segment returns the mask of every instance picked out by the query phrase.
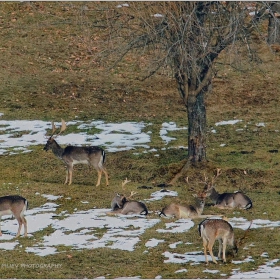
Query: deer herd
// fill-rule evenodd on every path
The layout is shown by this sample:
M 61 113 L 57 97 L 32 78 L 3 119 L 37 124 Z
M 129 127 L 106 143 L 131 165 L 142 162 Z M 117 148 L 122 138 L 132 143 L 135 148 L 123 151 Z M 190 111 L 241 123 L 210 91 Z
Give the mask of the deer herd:
M 221 169 L 217 169 L 217 174 L 213 177 L 210 183 L 205 176 L 205 186 L 202 191 L 193 195 L 196 201 L 194 205 L 188 205 L 172 203 L 163 207 L 159 214 L 160 217 L 173 217 L 179 219 L 204 219 L 198 226 L 199 235 L 203 241 L 204 252 L 206 264 L 208 264 L 207 250 L 208 250 L 214 263 L 217 263 L 212 250 L 215 241 L 219 240 L 219 246 L 218 257 L 221 258 L 221 253 L 223 262 L 226 262 L 225 252 L 227 244 L 232 246 L 234 253 L 236 254 L 240 243 L 235 238 L 233 229 L 227 219 L 221 215 L 202 215 L 205 206 L 205 202 L 208 197 L 211 200 L 216 208 L 223 209 L 250 209 L 253 205 L 251 199 L 242 192 L 226 193 L 218 193 L 214 186 L 214 182 L 221 173 Z M 93 167 L 97 171 L 98 175 L 96 186 L 100 186 L 102 173 L 104 173 L 107 187 L 109 184 L 108 174 L 105 165 L 105 151 L 101 148 L 97 146 L 80 147 L 78 146 L 69 146 L 62 148 L 54 139 L 66 129 L 66 124 L 63 119 L 60 131 L 57 135 L 54 135 L 57 129 L 52 121 L 52 133 L 44 147 L 45 151 L 51 150 L 53 154 L 64 162 L 67 170 L 64 184 L 71 185 L 72 181 L 73 167 L 76 164 L 87 164 Z M 24 236 L 27 236 L 27 222 L 24 215 L 28 205 L 27 199 L 17 195 L 7 195 L 0 198 L 0 220 L 3 215 L 12 214 L 17 220 L 19 225 L 16 238 L 20 236 L 22 225 L 24 225 Z M 130 195 L 126 196 L 122 194 L 116 193 L 111 202 L 111 210 L 105 213 L 108 215 L 114 215 L 118 214 L 127 215 L 149 215 L 147 207 L 143 202 L 132 200 L 132 196 L 138 193 L 132 191 Z M 127 179 L 122 184 L 122 190 L 129 181 Z M 0 225 L 0 236 L 2 236 L 1 227 Z

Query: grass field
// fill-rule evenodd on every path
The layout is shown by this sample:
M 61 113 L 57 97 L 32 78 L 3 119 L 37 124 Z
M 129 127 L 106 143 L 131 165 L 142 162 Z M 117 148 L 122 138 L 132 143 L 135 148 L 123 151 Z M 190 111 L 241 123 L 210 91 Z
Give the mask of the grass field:
M 244 72 L 239 72 L 228 66 L 220 67 L 213 84 L 213 91 L 207 96 L 207 121 L 208 125 L 207 148 L 208 163 L 203 166 L 189 169 L 169 190 L 179 193 L 176 197 L 169 196 L 148 203 L 148 208 L 151 213 L 147 218 L 147 222 L 156 222 L 138 236 L 139 240 L 131 251 L 110 248 L 112 242 L 105 247 L 76 249 L 73 243 L 56 245 L 57 253 L 41 256 L 27 249 L 38 247 L 56 232 L 55 225 L 67 217 L 72 218 L 84 211 L 96 216 L 93 210 L 110 208 L 111 199 L 116 191 L 121 191 L 121 182 L 126 178 L 132 181 L 127 185 L 127 191 L 137 191 L 137 200 L 149 199 L 152 193 L 158 191 L 157 184 L 169 182 L 186 161 L 187 151 L 187 141 L 186 130 L 169 131 L 167 135 L 176 139 L 166 144 L 159 135 L 164 122 L 174 122 L 179 127 L 187 127 L 187 113 L 171 74 L 163 71 L 144 81 L 140 81 L 141 63 L 134 57 L 127 58 L 116 68 L 109 71 L 93 59 L 102 46 L 95 44 L 94 38 L 100 34 L 91 34 L 87 25 L 95 2 L 87 2 L 88 14 L 82 14 L 84 2 L 30 2 L 30 4 L 13 2 L 0 2 L 0 57 L 1 63 L 0 82 L 0 120 L 41 120 L 49 123 L 53 120 L 57 122 L 62 118 L 68 122 L 78 120 L 87 123 L 93 120 L 100 120 L 106 123 L 141 122 L 147 124 L 142 131 L 150 136 L 149 149 L 156 149 L 157 156 L 143 148 L 107 153 L 107 166 L 111 184 L 106 188 L 103 180 L 100 187 L 95 187 L 97 175 L 85 166 L 76 166 L 71 187 L 63 185 L 65 173 L 64 165 L 50 152 L 43 151 L 43 144 L 30 146 L 30 153 L 12 153 L 8 151 L 0 155 L 1 185 L 0 195 L 18 194 L 28 198 L 29 206 L 37 214 L 27 216 L 30 229 L 34 228 L 27 238 L 21 237 L 16 241 L 0 238 L 0 255 L 1 278 L 94 278 L 98 277 L 113 278 L 122 277 L 161 278 L 228 278 L 237 270 L 241 272 L 253 271 L 273 260 L 273 266 L 279 266 L 279 247 L 280 243 L 279 208 L 280 180 L 279 170 L 280 128 L 280 108 L 279 53 L 271 53 L 265 44 L 260 44 L 258 50 L 263 63 Z M 229 219 L 238 218 L 266 221 L 268 226 L 251 227 L 235 259 L 229 252 L 227 265 L 210 263 L 207 268 L 203 262 L 194 265 L 191 261 L 167 262 L 167 251 L 178 254 L 177 261 L 184 258 L 187 253 L 199 251 L 203 257 L 202 244 L 197 231 L 198 220 L 187 230 L 171 232 L 165 231 L 170 222 L 181 223 L 175 220 L 159 219 L 155 212 L 172 201 L 193 203 L 192 194 L 202 189 L 204 174 L 210 178 L 215 174 L 216 168 L 222 168 L 222 173 L 215 184 L 220 192 L 242 190 L 252 198 L 254 207 L 247 211 L 230 211 L 214 210 L 219 214 L 225 214 Z M 2 230 L 7 236 L 15 233 L 7 228 L 10 219 L 2 222 Z M 64 134 L 81 132 L 77 125 L 70 125 Z M 98 238 L 106 232 L 108 225 L 94 230 Z M 53 224 L 45 225 L 40 229 L 35 229 L 36 223 L 52 220 Z M 64 238 L 79 233 L 79 229 L 67 229 Z M 42 206 L 49 202 L 58 204 L 43 213 Z M 231 120 L 241 120 L 233 125 L 218 125 L 217 123 Z M 150 247 L 145 245 L 154 239 L 164 241 Z M 245 230 L 235 227 L 235 235 L 240 238 Z M 23 136 L 31 131 L 14 133 L 11 139 Z M 90 135 L 100 132 L 94 127 L 85 131 Z M 205 214 L 214 212 L 208 202 L 205 208 Z M 57 196 L 57 200 L 52 201 L 41 194 Z M 5 247 L 10 241 L 14 242 L 12 249 Z M 138 189 L 144 185 L 154 187 L 151 189 Z M 47 211 L 53 216 L 44 220 Z M 128 229 L 139 229 L 132 223 Z M 10 131 L 0 130 L 0 136 Z M 189 179 L 189 184 L 184 180 L 187 175 Z M 114 221 L 124 222 L 116 217 Z

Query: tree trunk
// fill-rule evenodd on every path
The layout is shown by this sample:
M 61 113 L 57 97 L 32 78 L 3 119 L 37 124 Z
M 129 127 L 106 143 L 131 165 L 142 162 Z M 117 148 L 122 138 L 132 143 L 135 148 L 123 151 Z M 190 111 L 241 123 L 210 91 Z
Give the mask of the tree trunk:
M 208 87 L 206 87 L 197 94 L 192 93 L 187 96 L 183 85 L 178 78 L 177 80 L 179 87 L 179 91 L 183 98 L 185 102 L 186 107 L 188 114 L 188 158 L 187 162 L 178 173 L 174 176 L 170 182 L 172 186 L 184 172 L 188 169 L 190 165 L 194 165 L 200 162 L 206 161 L 206 116 L 205 99 L 205 95 L 208 90 Z
M 276 44 L 280 44 L 280 4 L 278 3 L 273 3 L 271 6 L 271 10 L 269 15 L 268 32 L 268 38 L 267 40 L 269 45 Z
M 175 78 L 177 82 L 179 92 L 185 104 L 187 110 L 188 122 L 188 162 L 195 163 L 206 161 L 206 128 L 207 130 L 206 121 L 206 116 L 205 97 L 210 87 L 211 83 L 211 78 L 210 71 L 205 74 L 204 77 L 203 82 L 199 82 L 196 78 L 192 80 L 193 79 L 188 79 L 186 75 L 179 71 L 175 74 Z
M 201 162 L 206 160 L 206 111 L 204 99 L 205 97 L 205 90 L 203 89 L 196 95 L 189 93 L 187 100 L 187 106 L 186 104 L 188 115 L 188 160 L 192 162 L 192 163 L 196 163 Z

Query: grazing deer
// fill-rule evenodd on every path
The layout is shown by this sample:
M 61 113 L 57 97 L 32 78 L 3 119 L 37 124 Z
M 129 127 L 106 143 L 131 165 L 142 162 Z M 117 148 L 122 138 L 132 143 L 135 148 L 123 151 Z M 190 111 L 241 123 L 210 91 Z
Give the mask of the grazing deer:
M 223 193 L 221 194 L 217 192 L 213 185 L 217 177 L 221 174 L 220 169 L 217 169 L 217 175 L 213 177 L 212 181 L 211 183 L 207 182 L 203 192 L 212 200 L 217 208 L 224 209 L 231 209 L 235 208 L 244 209 L 248 210 L 248 209 L 252 208 L 253 205 L 251 199 L 243 193 L 239 191 L 232 193 Z
M 223 257 L 222 257 L 224 264 L 226 261 L 225 253 L 227 244 L 233 246 L 234 254 L 237 254 L 238 249 L 237 244 L 235 240 L 232 226 L 225 220 L 221 219 L 206 219 L 200 223 L 198 229 L 199 233 L 203 241 L 204 253 L 206 262 L 208 265 L 207 249 L 208 249 L 213 261 L 213 262 L 217 264 L 217 262 L 213 254 L 212 248 L 217 238 L 219 242 L 219 248 L 218 257 L 221 258 L 221 252 L 223 252 Z
M 179 219 L 182 218 L 197 218 L 202 217 L 201 213 L 202 214 L 205 204 L 206 195 L 202 193 L 200 194 L 193 194 L 193 196 L 197 198 L 196 199 L 198 205 L 195 206 L 191 205 L 186 205 L 186 206 L 173 203 L 163 208 L 159 214 L 160 218 L 163 214 L 163 216 L 168 217 L 174 217 L 174 216 Z M 204 217 L 208 217 L 210 215 L 208 215 Z
M 133 200 L 128 200 L 134 195 L 138 193 L 133 191 L 132 191 L 129 197 L 127 197 L 121 194 L 116 194 L 111 202 L 111 211 L 106 213 L 109 214 L 121 214 L 126 215 L 131 214 L 146 215 L 149 213 L 145 204 L 141 202 Z M 122 183 L 122 187 L 124 190 L 124 185 L 131 181 L 126 180 Z
M 26 238 L 27 234 L 27 222 L 24 216 L 24 213 L 27 208 L 28 204 L 27 200 L 24 198 L 20 196 L 16 195 L 8 195 L 10 196 L 6 196 L 0 197 L 0 220 L 2 216 L 7 215 L 13 214 L 16 219 L 17 219 L 19 226 L 18 231 L 16 235 L 16 239 L 20 234 L 23 223 L 24 226 L 24 235 Z M 0 236 L 2 236 L 1 228 L 1 224 L 0 227 Z
M 105 152 L 102 148 L 95 146 L 82 147 L 74 146 L 68 146 L 65 148 L 60 147 L 60 145 L 56 142 L 54 138 L 61 134 L 66 128 L 66 124 L 64 120 L 62 120 L 62 124 L 60 132 L 55 136 L 54 135 L 56 128 L 52 121 L 52 134 L 49 138 L 44 148 L 47 151 L 51 149 L 55 156 L 61 159 L 65 162 L 67 169 L 65 184 L 71 185 L 72 181 L 73 166 L 76 164 L 87 164 L 94 167 L 98 173 L 98 178 L 96 186 L 99 186 L 101 181 L 102 171 L 105 175 L 107 187 L 109 184 L 108 178 L 108 174 L 105 167 Z

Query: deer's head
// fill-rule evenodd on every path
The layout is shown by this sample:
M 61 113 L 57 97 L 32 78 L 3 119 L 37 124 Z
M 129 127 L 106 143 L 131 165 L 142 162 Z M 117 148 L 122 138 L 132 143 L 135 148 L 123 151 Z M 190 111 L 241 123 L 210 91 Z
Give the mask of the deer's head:
M 122 208 L 127 201 L 126 197 L 122 194 L 116 193 L 116 194 L 113 200 L 114 202 L 118 207 L 118 208 Z
M 211 182 L 205 175 L 205 181 L 202 183 L 206 184 L 204 186 L 203 192 L 201 192 L 207 195 L 205 196 L 209 196 L 211 192 L 212 188 L 213 189 L 215 181 L 216 181 L 217 177 L 221 175 L 221 169 L 217 168 L 217 170 L 216 175 L 213 176 Z
M 55 138 L 59 135 L 64 131 L 65 131 L 67 127 L 66 128 L 66 124 L 64 120 L 62 118 L 62 123 L 61 128 L 59 133 L 55 135 L 55 133 L 57 129 L 53 121 L 52 122 L 52 133 L 50 137 L 48 139 L 46 144 L 43 149 L 46 151 L 50 150 L 56 143 Z

